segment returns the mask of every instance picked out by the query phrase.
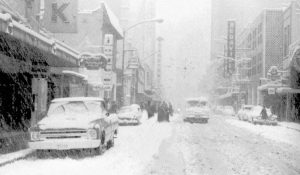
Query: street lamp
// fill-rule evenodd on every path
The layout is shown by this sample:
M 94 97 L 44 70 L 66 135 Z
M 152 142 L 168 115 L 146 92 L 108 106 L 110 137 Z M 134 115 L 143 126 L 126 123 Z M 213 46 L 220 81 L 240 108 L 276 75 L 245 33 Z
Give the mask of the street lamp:
M 149 20 L 144 20 L 139 22 L 135 24 L 130 26 L 124 30 L 123 31 L 123 39 L 122 56 L 122 76 L 121 74 L 122 80 L 122 102 L 124 105 L 124 99 L 125 101 L 124 96 L 125 96 L 124 89 L 124 72 L 125 66 L 124 62 L 125 58 L 125 45 L 126 33 L 133 28 L 139 25 L 146 23 L 150 23 L 154 22 L 161 23 L 165 20 L 161 19 L 147 19 Z

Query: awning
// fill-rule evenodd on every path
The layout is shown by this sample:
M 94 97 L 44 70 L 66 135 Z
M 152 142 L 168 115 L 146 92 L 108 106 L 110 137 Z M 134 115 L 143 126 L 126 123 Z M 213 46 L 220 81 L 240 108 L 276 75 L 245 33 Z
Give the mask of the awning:
M 104 11 L 105 11 L 109 19 L 109 21 L 114 29 L 116 30 L 119 36 L 119 38 L 123 38 L 123 30 L 119 22 L 119 20 L 115 15 L 110 9 L 106 3 L 104 2 L 102 2 L 103 8 L 104 6 Z
M 258 90 L 261 91 L 268 90 L 270 88 L 278 88 L 285 87 L 285 85 L 280 83 L 277 84 L 273 83 L 268 83 L 264 85 L 258 87 Z
M 295 89 L 288 87 L 280 87 L 282 88 L 277 88 L 276 92 L 279 94 L 300 94 L 300 89 Z
M 88 79 L 88 77 L 86 75 L 75 72 L 73 71 L 66 70 L 62 71 L 63 74 L 68 75 L 69 75 L 81 78 L 82 79 L 87 81 Z

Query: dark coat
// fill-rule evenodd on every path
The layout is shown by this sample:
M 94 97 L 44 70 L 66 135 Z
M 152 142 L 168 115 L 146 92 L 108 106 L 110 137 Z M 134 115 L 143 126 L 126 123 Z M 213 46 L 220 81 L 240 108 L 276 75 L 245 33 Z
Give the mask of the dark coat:
M 167 121 L 169 121 L 169 113 L 167 104 L 164 103 L 160 105 L 158 109 L 158 119 L 157 117 L 158 122 Z
M 268 118 L 268 117 L 267 113 L 266 108 L 263 108 L 261 112 L 262 119 L 264 119 L 264 120 Z

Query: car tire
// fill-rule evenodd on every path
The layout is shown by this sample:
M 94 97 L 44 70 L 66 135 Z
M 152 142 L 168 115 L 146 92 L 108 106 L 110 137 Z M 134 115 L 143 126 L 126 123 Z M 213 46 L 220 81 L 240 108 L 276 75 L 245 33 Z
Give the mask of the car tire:
M 102 132 L 101 136 L 100 143 L 99 147 L 98 147 L 94 149 L 95 155 L 101 155 L 104 150 L 103 148 L 105 147 L 105 132 Z
M 35 155 L 38 159 L 44 158 L 45 156 L 45 152 L 42 150 L 36 150 Z

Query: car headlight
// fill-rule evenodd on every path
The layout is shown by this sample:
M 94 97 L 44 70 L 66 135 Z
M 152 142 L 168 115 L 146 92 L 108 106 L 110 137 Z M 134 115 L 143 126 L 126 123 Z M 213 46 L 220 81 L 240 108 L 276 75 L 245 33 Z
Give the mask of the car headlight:
M 87 131 L 87 135 L 88 139 L 97 139 L 97 130 L 95 129 L 88 129 Z
M 40 132 L 36 131 L 34 131 L 30 133 L 31 139 L 32 141 L 36 141 L 40 140 Z

